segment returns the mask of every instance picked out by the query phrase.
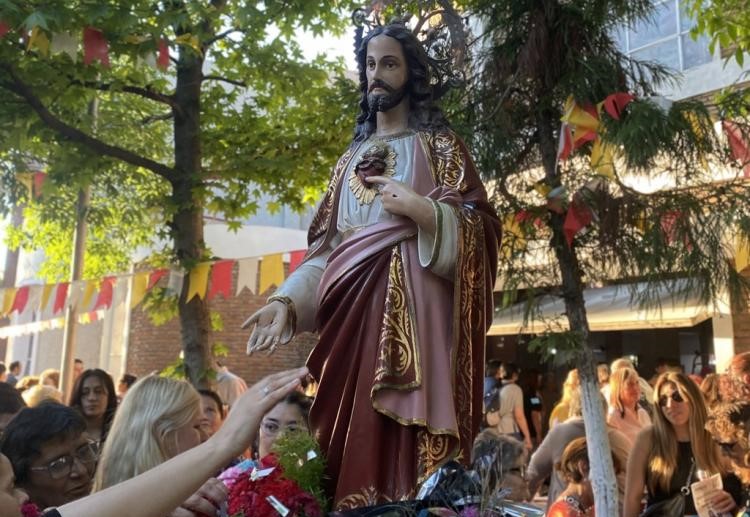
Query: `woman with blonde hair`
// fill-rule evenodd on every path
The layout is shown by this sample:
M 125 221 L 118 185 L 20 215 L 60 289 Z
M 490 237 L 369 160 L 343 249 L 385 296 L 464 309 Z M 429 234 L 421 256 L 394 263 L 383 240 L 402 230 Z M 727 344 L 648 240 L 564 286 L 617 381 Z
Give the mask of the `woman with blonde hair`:
M 152 375 L 137 382 L 128 391 L 118 409 L 100 458 L 94 482 L 93 492 L 103 490 L 137 476 L 202 443 L 206 438 L 201 428 L 203 418 L 200 395 L 188 382 Z M 216 507 L 211 501 L 218 503 L 226 497 L 225 491 L 218 480 L 210 479 L 194 497 L 185 502 L 184 507 L 207 514 L 216 514 Z
M 561 399 L 555 406 L 550 415 L 549 422 L 549 428 L 551 429 L 557 424 L 564 422 L 569 417 L 569 407 L 574 391 L 578 389 L 580 385 L 577 369 L 573 369 L 569 371 L 563 384 L 563 390 Z
M 627 438 L 632 446 L 638 433 L 642 428 L 650 424 L 651 420 L 647 412 L 638 405 L 641 395 L 639 377 L 636 371 L 628 367 L 617 369 L 610 377 L 610 394 L 608 402 L 609 407 L 607 417 L 607 423 L 612 427 L 620 431 Z
M 668 372 L 660 376 L 654 388 L 654 406 L 653 425 L 644 428 L 638 435 L 628 461 L 623 517 L 636 517 L 640 514 L 643 491 L 647 489 L 647 511 L 655 511 L 657 505 L 664 505 L 681 497 L 684 501 L 684 515 L 697 515 L 692 496 L 683 494 L 689 490 L 690 484 L 698 479 L 697 472 L 702 470 L 706 475 L 722 474 L 725 490 L 731 483 L 718 449 L 705 427 L 707 419 L 706 407 L 701 393 L 695 383 L 682 373 Z M 738 494 L 734 497 L 726 490 L 717 491 L 711 502 L 713 511 L 720 513 L 729 512 L 737 506 Z

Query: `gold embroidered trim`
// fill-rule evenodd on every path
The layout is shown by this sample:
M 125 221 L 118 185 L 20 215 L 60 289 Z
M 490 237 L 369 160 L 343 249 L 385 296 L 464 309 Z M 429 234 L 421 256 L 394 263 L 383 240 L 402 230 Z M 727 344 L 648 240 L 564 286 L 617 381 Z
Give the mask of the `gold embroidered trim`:
M 377 390 L 384 388 L 403 390 L 410 389 L 421 385 L 421 368 L 414 314 L 411 310 L 415 302 L 409 292 L 400 244 L 393 247 L 390 262 L 384 310 L 378 346 L 377 360 L 373 386 L 370 391 L 373 398 Z
M 267 304 L 274 301 L 278 301 L 283 303 L 287 306 L 288 314 L 287 324 L 291 326 L 291 334 L 293 337 L 296 333 L 297 320 L 296 309 L 293 301 L 289 297 L 285 296 L 281 296 L 273 295 L 267 299 Z
M 442 244 L 443 222 L 443 212 L 438 202 L 432 199 L 428 198 L 432 205 L 435 212 L 435 219 L 436 225 L 434 237 L 434 242 L 430 260 L 426 268 L 431 268 L 438 262 L 440 250 Z
M 395 174 L 395 168 L 397 155 L 393 148 L 384 141 L 379 139 L 374 141 L 366 151 L 361 156 L 356 164 L 351 168 L 348 180 L 349 188 L 360 204 L 371 204 L 379 192 L 379 185 L 370 184 L 366 183 L 356 174 L 357 168 L 363 161 L 379 158 L 385 162 L 385 170 L 382 176 L 391 177 Z

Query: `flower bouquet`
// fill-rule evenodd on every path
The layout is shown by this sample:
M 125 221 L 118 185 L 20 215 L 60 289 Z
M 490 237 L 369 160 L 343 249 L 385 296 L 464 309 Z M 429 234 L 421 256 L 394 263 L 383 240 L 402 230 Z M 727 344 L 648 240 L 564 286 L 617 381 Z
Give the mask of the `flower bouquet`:
M 274 452 L 263 458 L 254 467 L 235 478 L 229 489 L 228 502 L 228 514 L 233 517 L 322 517 L 325 513 L 326 502 L 321 485 L 325 463 L 314 439 L 307 434 L 301 432 L 284 434 L 274 445 Z

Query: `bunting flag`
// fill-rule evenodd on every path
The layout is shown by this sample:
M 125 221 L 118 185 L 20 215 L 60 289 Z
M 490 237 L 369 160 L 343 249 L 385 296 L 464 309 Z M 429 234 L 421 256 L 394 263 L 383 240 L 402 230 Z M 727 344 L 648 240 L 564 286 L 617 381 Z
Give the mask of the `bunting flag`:
M 677 228 L 677 222 L 681 217 L 682 213 L 678 210 L 671 210 L 663 214 L 660 219 L 660 226 L 666 242 L 667 244 L 671 244 L 676 240 Z
M 27 44 L 27 50 L 37 49 L 39 53 L 46 57 L 49 55 L 50 42 L 43 30 L 39 27 L 35 26 L 32 31 Z
M 99 292 L 94 305 L 93 310 L 95 311 L 101 308 L 109 309 L 112 304 L 114 284 L 116 280 L 116 278 L 112 276 L 103 278 L 99 288 Z
M 69 287 L 69 282 L 64 282 L 57 285 L 54 302 L 53 309 L 53 314 L 56 314 L 64 309 L 67 298 Z
M 42 195 L 45 182 L 46 182 L 47 174 L 43 172 L 34 172 L 32 176 L 33 180 L 33 188 L 32 190 L 34 198 L 38 198 Z
M 616 120 L 620 120 L 620 116 L 627 105 L 635 99 L 634 95 L 624 92 L 619 92 L 609 95 L 602 103 L 604 108 L 610 117 Z
M 223 260 L 215 263 L 212 268 L 210 286 L 208 292 L 207 298 L 210 302 L 217 294 L 221 294 L 227 300 L 231 295 L 232 270 L 236 260 Z
M 574 150 L 579 148 L 587 142 L 593 141 L 590 159 L 591 167 L 597 174 L 615 180 L 614 157 L 615 151 L 614 147 L 604 142 L 601 137 L 601 113 L 603 109 L 609 116 L 619 121 L 626 106 L 636 98 L 627 92 L 618 92 L 608 96 L 601 102 L 595 106 L 591 105 L 579 106 L 571 94 L 568 98 L 564 106 L 558 146 L 557 160 L 567 160 Z
M 156 60 L 156 64 L 158 68 L 162 71 L 166 71 L 168 69 L 170 56 L 169 53 L 169 48 L 166 39 L 160 38 L 157 45 L 158 51 L 158 56 Z
M 30 286 L 24 286 L 17 289 L 15 295 L 14 300 L 11 308 L 9 312 L 11 313 L 14 311 L 18 312 L 19 314 L 23 312 L 28 302 Z
M 0 21 L 0 39 L 2 39 L 10 30 L 10 26 L 5 22 L 1 20 Z
M 50 50 L 53 55 L 64 53 L 68 55 L 74 63 L 77 61 L 78 41 L 75 37 L 68 33 L 53 33 L 50 45 Z
M 104 67 L 109 68 L 110 66 L 108 51 L 108 45 L 103 33 L 95 28 L 86 27 L 83 32 L 84 57 L 83 61 L 85 65 L 89 65 L 98 60 Z
M 282 253 L 264 256 L 260 264 L 260 281 L 258 294 L 264 293 L 272 286 L 280 286 L 284 279 L 284 271 Z
M 248 288 L 252 294 L 256 294 L 257 277 L 258 271 L 259 259 L 254 257 L 252 258 L 242 259 L 238 261 L 239 266 L 237 284 L 236 295 L 239 295 L 244 288 Z
M 750 177 L 750 147 L 747 140 L 744 137 L 742 129 L 737 123 L 727 120 L 722 120 L 722 127 L 727 137 L 730 149 L 732 159 L 736 160 L 743 169 L 744 177 Z
M 206 262 L 197 264 L 189 273 L 189 281 L 188 292 L 186 298 L 186 303 L 193 299 L 197 295 L 201 299 L 205 298 L 208 282 L 209 273 L 211 266 L 211 262 Z
M 149 288 L 149 280 L 150 272 L 140 272 L 133 275 L 131 286 L 131 293 L 130 310 L 134 309 L 145 297 L 146 293 Z
M 83 290 L 82 291 L 82 295 L 80 299 L 80 305 L 74 305 L 78 310 L 82 312 L 88 310 L 91 305 L 94 295 L 97 291 L 98 286 L 96 280 L 90 280 L 86 281 L 82 281 Z M 70 306 L 73 306 L 72 302 Z
M 296 250 L 290 252 L 289 270 L 288 270 L 290 274 L 297 269 L 304 259 L 307 250 Z
M 738 237 L 735 243 L 734 250 L 734 254 L 735 268 L 737 272 L 740 272 L 750 265 L 750 243 L 745 239 Z
M 157 284 L 160 279 L 169 273 L 169 270 L 165 268 L 161 268 L 153 271 L 150 276 L 146 290 L 150 290 Z
M 183 270 L 169 270 L 169 276 L 166 288 L 167 292 L 179 297 L 181 295 L 184 282 L 184 278 L 185 274 Z
M 40 311 L 44 311 L 48 304 L 51 295 L 55 287 L 55 284 L 48 284 L 43 286 L 39 308 Z
M 590 163 L 592 168 L 595 172 L 612 180 L 615 180 L 614 159 L 614 152 L 612 146 L 603 142 L 601 138 L 597 137 L 592 147 L 590 158 Z
M 593 215 L 591 210 L 578 196 L 574 196 L 572 201 L 568 209 L 565 220 L 563 224 L 563 229 L 568 247 L 572 246 L 573 239 L 579 232 L 591 223 L 593 219 Z
M 526 238 L 525 233 L 521 224 L 522 220 L 518 218 L 518 214 L 509 214 L 504 217 L 502 223 L 502 233 L 503 237 L 501 246 L 504 257 L 508 260 L 515 250 L 521 250 L 526 248 Z
M 9 314 L 13 306 L 16 293 L 18 289 L 10 287 L 12 288 L 6 288 L 3 293 L 1 314 L 4 316 Z
M 189 33 L 185 33 L 175 38 L 174 42 L 180 45 L 187 46 L 193 49 L 197 54 L 201 55 L 203 54 L 198 37 Z
M 26 306 L 29 310 L 34 311 L 38 310 L 40 300 L 42 292 L 43 285 L 38 284 L 29 286 L 29 291 L 28 300 Z M 20 314 L 24 311 L 20 311 L 19 314 Z

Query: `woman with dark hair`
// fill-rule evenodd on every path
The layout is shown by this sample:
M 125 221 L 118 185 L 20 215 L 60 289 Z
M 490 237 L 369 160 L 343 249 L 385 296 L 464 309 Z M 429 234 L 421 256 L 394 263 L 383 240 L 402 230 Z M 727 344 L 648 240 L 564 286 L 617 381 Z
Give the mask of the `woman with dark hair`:
M 242 474 L 260 465 L 259 460 L 271 453 L 275 442 L 284 432 L 302 431 L 309 432 L 309 425 L 308 421 L 310 409 L 312 404 L 312 399 L 299 392 L 295 391 L 290 393 L 269 410 L 262 418 L 257 435 L 257 460 L 246 460 L 224 471 L 219 477 L 230 488 Z
M 117 406 L 117 396 L 112 378 L 108 373 L 100 369 L 87 369 L 77 378 L 68 404 L 79 411 L 86 421 L 86 432 L 99 448 L 105 440 Z

